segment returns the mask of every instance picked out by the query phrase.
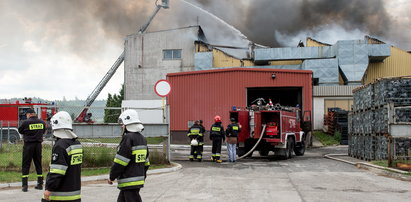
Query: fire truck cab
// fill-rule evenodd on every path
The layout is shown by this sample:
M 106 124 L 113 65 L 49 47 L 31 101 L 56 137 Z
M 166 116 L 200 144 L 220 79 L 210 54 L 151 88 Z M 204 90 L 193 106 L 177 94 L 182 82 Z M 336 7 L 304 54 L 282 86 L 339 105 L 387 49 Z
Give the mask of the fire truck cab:
M 261 156 L 267 156 L 270 151 L 287 159 L 292 157 L 292 153 L 298 156 L 303 156 L 306 148 L 305 141 L 306 135 L 309 131 L 304 132 L 302 126 L 303 122 L 301 119 L 301 111 L 299 108 L 291 107 L 277 107 L 274 109 L 265 109 L 261 110 L 251 109 L 237 109 L 234 111 L 230 111 L 230 118 L 234 118 L 241 126 L 241 131 L 238 137 L 238 155 L 242 156 L 252 149 L 257 143 L 261 136 L 261 140 L 255 148 Z M 248 155 L 248 156 L 252 156 L 252 152 Z
M 21 139 L 22 135 L 18 133 L 17 129 L 22 122 L 27 119 L 26 116 L 26 111 L 31 108 L 37 113 L 39 119 L 41 119 L 46 122 L 47 132 L 45 135 L 47 138 L 51 133 L 51 129 L 49 123 L 49 118 L 57 112 L 57 108 L 54 104 L 40 103 L 32 103 L 30 99 L 25 99 L 24 104 L 17 101 L 14 103 L 6 103 L 0 104 L 0 131 L 1 141 L 7 141 L 13 143 Z

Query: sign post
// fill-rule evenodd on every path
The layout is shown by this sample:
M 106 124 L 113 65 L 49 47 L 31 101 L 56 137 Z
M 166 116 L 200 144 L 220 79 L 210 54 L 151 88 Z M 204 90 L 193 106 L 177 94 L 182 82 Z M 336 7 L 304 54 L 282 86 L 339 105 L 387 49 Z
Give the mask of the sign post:
M 166 154 L 167 158 L 168 161 L 171 162 L 170 145 L 171 139 L 170 128 L 169 123 L 170 125 L 169 116 L 169 110 L 167 110 L 167 118 L 168 120 L 166 121 L 165 99 L 166 95 L 167 97 L 171 91 L 171 87 L 170 83 L 166 80 L 160 80 L 158 81 L 157 81 L 154 87 L 154 90 L 156 94 L 162 98 L 162 107 L 163 123 L 167 124 L 168 131 L 167 146 Z

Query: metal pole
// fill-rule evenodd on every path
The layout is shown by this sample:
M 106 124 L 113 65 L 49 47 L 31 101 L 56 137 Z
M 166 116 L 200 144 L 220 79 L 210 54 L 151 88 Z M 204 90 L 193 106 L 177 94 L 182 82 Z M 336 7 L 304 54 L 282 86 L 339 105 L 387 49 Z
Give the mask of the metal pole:
M 170 114 L 169 109 L 170 109 L 168 104 L 166 105 L 167 109 L 166 107 L 167 119 L 167 129 L 168 133 L 167 144 L 167 158 L 170 164 L 171 162 L 171 139 L 170 122 Z

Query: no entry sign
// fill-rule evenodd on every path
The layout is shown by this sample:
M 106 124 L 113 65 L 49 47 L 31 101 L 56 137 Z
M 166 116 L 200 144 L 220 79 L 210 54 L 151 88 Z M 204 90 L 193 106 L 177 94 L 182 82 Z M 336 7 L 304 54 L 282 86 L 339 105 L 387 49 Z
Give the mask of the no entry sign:
M 161 80 L 157 81 L 157 82 L 154 87 L 154 90 L 157 95 L 161 97 L 166 97 L 171 91 L 171 87 L 170 83 L 166 80 Z

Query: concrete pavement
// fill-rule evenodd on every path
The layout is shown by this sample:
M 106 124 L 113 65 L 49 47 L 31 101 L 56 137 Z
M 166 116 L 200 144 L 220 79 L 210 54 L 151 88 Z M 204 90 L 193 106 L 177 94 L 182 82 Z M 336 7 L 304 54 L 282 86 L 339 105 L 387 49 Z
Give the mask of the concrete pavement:
M 242 160 L 235 163 L 227 163 L 217 164 L 209 161 L 203 162 L 190 162 L 186 160 L 187 151 L 179 150 L 173 151 L 173 155 L 178 163 L 183 164 L 183 169 L 171 173 L 150 175 L 147 179 L 145 188 L 142 189 L 141 194 L 144 201 L 237 201 L 362 201 L 408 201 L 411 197 L 411 183 L 377 175 L 345 163 L 323 158 L 324 153 L 345 153 L 347 148 L 341 147 L 333 148 L 318 148 L 307 151 L 306 155 L 302 157 L 297 157 L 287 160 L 282 160 L 272 157 L 258 157 L 257 153 L 255 158 Z M 99 184 L 89 184 L 82 187 L 82 201 L 115 201 L 119 191 L 113 186 L 108 185 L 103 182 Z M 11 190 L 0 190 L 0 201 L 35 201 L 41 197 L 41 191 L 34 190 L 24 193 L 16 189 Z

